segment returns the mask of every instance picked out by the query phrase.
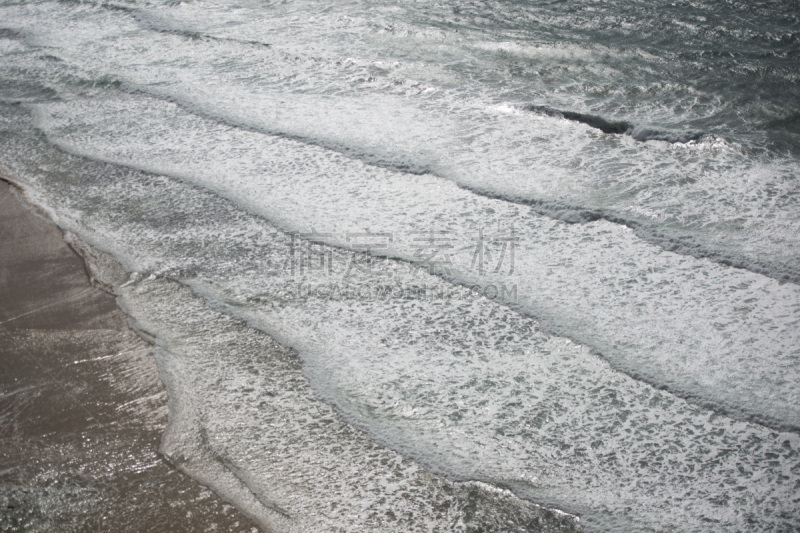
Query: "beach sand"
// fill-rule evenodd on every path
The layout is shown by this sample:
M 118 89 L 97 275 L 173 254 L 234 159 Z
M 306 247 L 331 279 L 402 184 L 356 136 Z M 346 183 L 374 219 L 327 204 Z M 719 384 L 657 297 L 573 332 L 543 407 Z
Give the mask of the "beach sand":
M 168 416 L 166 392 L 159 379 L 151 345 L 132 331 L 112 295 L 92 285 L 81 259 L 65 242 L 61 231 L 24 207 L 5 181 L 0 184 L 0 424 L 0 531 L 254 531 L 254 523 L 207 489 L 171 467 L 157 451 Z

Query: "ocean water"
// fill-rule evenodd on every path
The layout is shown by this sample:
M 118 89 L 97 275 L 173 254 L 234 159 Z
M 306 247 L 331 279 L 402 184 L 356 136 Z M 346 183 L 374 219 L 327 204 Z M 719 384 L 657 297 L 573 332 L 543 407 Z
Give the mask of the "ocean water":
M 275 531 L 788 531 L 800 529 L 800 57 L 800 14 L 794 2 L 668 1 L 520 1 L 358 2 L 276 1 L 114 2 L 0 0 L 0 170 L 57 224 L 88 245 L 94 275 L 113 284 L 133 324 L 155 342 L 160 372 L 170 392 L 170 421 L 161 450 L 171 462 Z

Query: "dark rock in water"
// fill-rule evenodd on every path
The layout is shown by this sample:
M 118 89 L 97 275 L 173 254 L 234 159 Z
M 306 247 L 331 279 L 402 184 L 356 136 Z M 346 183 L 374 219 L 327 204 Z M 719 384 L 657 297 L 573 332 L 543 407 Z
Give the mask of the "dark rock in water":
M 554 109 L 547 106 L 531 105 L 524 106 L 525 110 L 548 116 L 557 117 L 585 124 L 608 134 L 624 134 L 632 136 L 635 140 L 643 142 L 653 140 L 665 141 L 672 143 L 685 143 L 696 140 L 703 136 L 702 132 L 693 131 L 685 132 L 675 132 L 637 126 L 625 121 L 610 121 L 595 115 Z
M 530 111 L 549 116 L 558 117 L 582 123 L 608 134 L 624 134 L 633 129 L 633 125 L 623 121 L 609 121 L 598 116 L 568 111 L 557 110 L 546 106 L 528 105 L 525 110 Z

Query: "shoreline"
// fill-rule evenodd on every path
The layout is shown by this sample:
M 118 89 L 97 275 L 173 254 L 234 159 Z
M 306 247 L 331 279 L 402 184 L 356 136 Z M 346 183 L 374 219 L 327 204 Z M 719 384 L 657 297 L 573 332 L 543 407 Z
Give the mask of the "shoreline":
M 194 531 L 198 530 L 257 531 L 256 523 L 205 487 L 172 467 L 158 451 L 168 415 L 166 390 L 159 376 L 151 345 L 132 330 L 115 297 L 92 283 L 85 262 L 60 229 L 36 215 L 4 179 L 0 179 L 0 291 L 0 359 L 6 369 L 0 379 L 0 417 L 7 430 L 0 439 L 0 527 L 3 531 L 78 530 Z
M 76 386 L 91 405 L 92 413 L 84 416 L 101 434 L 93 410 L 106 408 L 102 423 L 131 431 L 115 442 L 95 438 L 83 446 L 84 462 L 73 449 L 58 450 L 61 462 L 24 451 L 16 438 L 0 439 L 0 444 L 21 458 L 49 468 L 50 472 L 14 472 L 8 453 L 0 455 L 0 531 L 88 530 L 179 531 L 211 530 L 232 531 L 324 531 L 335 522 L 344 532 L 380 527 L 400 531 L 427 531 L 440 525 L 452 530 L 519 531 L 583 531 L 579 516 L 516 496 L 510 488 L 467 479 L 450 479 L 375 441 L 342 418 L 335 408 L 319 398 L 306 379 L 298 354 L 236 318 L 207 308 L 202 296 L 188 287 L 162 279 L 139 279 L 131 292 L 130 277 L 117 262 L 50 221 L 13 181 L 0 178 L 0 208 L 13 201 L 28 223 L 7 223 L 0 215 L 0 230 L 17 229 L 33 243 L 42 241 L 44 249 L 55 248 L 72 263 L 69 282 L 106 303 L 124 343 L 133 339 L 137 349 L 103 341 L 95 353 L 77 358 L 71 348 L 54 367 L 60 381 L 65 368 L 100 368 Z M 252 415 L 244 426 L 233 420 L 218 420 L 215 434 L 231 435 L 258 429 L 265 454 L 238 456 L 264 475 L 255 480 L 228 466 L 227 460 L 217 456 L 202 416 L 220 406 L 207 404 L 204 390 L 225 377 L 202 371 L 199 387 L 174 387 L 194 365 L 215 364 L 218 345 L 243 328 L 248 330 L 246 343 L 256 350 L 241 355 L 269 362 L 270 376 L 246 375 L 267 400 L 249 406 Z M 197 338 L 181 326 L 182 314 L 161 316 L 158 309 L 162 297 L 186 299 L 188 317 L 209 315 L 215 324 L 213 334 Z M 63 336 L 78 332 L 90 340 L 103 330 L 104 313 L 90 314 L 99 325 L 88 327 L 73 323 Z M 0 262 L 0 302 L 9 301 L 7 273 L 26 271 Z M 86 433 L 67 427 L 46 430 L 57 443 Z M 29 309 L 19 309 L 16 316 L 0 314 L 0 346 L 4 345 L 6 323 L 21 321 Z M 59 298 L 49 286 L 42 310 L 68 303 L 69 293 Z M 122 390 L 102 391 L 103 379 L 120 374 L 133 380 L 110 380 Z M 133 458 L 124 446 L 133 442 L 146 460 Z M 26 484 L 9 482 L 9 475 L 25 476 L 35 481 Z M 0 392 L 0 416 L 14 409 L 2 403 L 9 394 Z M 162 344 L 182 347 L 165 359 Z M 297 461 L 309 451 L 309 442 L 315 447 L 311 461 Z M 92 300 L 75 302 L 78 311 L 92 307 Z M 15 240 L 2 233 L 0 245 L 13 244 Z M 16 354 L 0 348 L 0 361 Z M 28 425 L 34 430 L 47 422 L 37 419 Z M 118 420 L 121 408 L 132 420 Z M 36 227 L 42 235 L 25 234 Z M 333 498 L 318 497 L 333 490 Z M 15 199 L 9 189 L 21 190 Z M 29 359 L 35 349 L 21 354 Z

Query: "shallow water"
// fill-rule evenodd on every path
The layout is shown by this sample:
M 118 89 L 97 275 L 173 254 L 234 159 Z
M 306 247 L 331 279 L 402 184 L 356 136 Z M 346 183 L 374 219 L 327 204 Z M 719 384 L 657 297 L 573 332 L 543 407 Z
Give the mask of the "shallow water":
M 185 458 L 186 470 L 267 523 L 303 530 L 442 526 L 450 517 L 421 506 L 445 482 L 425 472 L 477 482 L 490 529 L 506 504 L 530 509 L 511 495 L 577 515 L 588 530 L 788 530 L 798 526 L 800 300 L 798 178 L 797 16 L 789 2 L 764 5 L 614 2 L 595 4 L 461 1 L 396 6 L 388 3 L 153 3 L 3 2 L 0 37 L 1 169 L 60 225 L 120 262 L 133 277 L 119 290 L 121 306 L 158 342 L 159 367 L 175 401 L 164 453 Z M 402 481 L 420 489 L 388 490 L 382 458 L 354 472 L 360 458 L 387 453 L 380 445 L 415 461 Z M 311 384 L 303 400 L 287 399 L 283 433 L 267 436 L 281 391 L 300 378 Z M 312 428 L 339 414 L 359 431 L 341 429 L 342 452 Z M 278 373 L 264 356 L 291 348 L 299 357 L 295 374 Z M 382 520 L 352 510 L 365 504 L 412 513 Z M 469 528 L 464 494 L 444 504 Z M 336 471 L 324 483 L 312 457 Z M 517 527 L 533 527 L 526 510 Z

